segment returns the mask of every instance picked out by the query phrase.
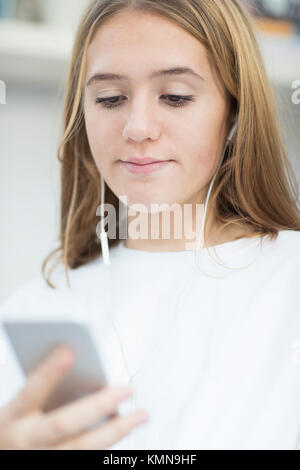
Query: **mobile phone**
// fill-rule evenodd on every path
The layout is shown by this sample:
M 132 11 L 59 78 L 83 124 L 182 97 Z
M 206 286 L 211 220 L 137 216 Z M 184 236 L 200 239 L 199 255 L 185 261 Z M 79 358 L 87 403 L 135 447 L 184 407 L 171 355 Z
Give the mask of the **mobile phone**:
M 29 321 L 9 320 L 5 319 L 2 323 L 25 375 L 26 376 L 56 347 L 61 344 L 66 344 L 72 349 L 74 357 L 72 365 L 64 377 L 54 390 L 43 408 L 43 412 L 48 412 L 54 409 L 99 390 L 108 384 L 100 357 L 92 336 L 87 325 L 70 321 Z M 108 418 L 97 421 L 96 425 L 106 420 Z M 117 413 L 113 413 L 111 417 L 119 415 Z

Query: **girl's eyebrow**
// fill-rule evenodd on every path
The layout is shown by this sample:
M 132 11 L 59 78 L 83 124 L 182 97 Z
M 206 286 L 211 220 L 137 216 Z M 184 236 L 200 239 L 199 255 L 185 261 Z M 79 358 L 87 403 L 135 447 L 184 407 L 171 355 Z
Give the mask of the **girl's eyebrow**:
M 199 79 L 203 80 L 205 79 L 189 67 L 184 67 L 178 66 L 173 68 L 169 69 L 152 72 L 148 78 L 152 79 L 158 77 L 167 76 L 190 75 Z M 90 77 L 85 86 L 88 87 L 94 83 L 107 80 L 112 81 L 123 81 L 128 80 L 128 77 L 122 75 L 111 73 L 97 73 Z

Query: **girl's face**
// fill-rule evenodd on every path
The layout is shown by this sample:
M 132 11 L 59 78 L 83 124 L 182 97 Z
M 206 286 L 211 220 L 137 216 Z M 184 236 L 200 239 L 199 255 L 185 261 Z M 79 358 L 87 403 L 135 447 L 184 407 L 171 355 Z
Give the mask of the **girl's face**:
M 87 69 L 85 84 L 84 103 L 85 122 L 90 148 L 97 166 L 107 184 L 116 196 L 127 196 L 127 205 L 143 204 L 150 210 L 150 204 L 203 203 L 207 188 L 223 152 L 226 137 L 230 127 L 228 120 L 229 107 L 226 95 L 210 67 L 205 48 L 191 35 L 171 21 L 149 13 L 135 13 L 123 11 L 99 27 L 88 50 Z M 147 157 L 170 162 L 148 174 L 130 172 L 122 162 Z

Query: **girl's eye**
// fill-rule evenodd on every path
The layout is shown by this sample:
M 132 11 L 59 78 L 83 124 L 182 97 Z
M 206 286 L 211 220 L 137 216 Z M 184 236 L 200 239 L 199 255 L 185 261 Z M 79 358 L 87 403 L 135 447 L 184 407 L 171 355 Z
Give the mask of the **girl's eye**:
M 190 95 L 189 96 L 171 95 L 162 95 L 163 99 L 167 97 L 169 102 L 168 105 L 172 106 L 173 107 L 181 107 L 187 105 L 189 101 L 194 101 L 194 97 Z M 123 97 L 119 96 L 113 96 L 115 97 L 103 98 L 97 98 L 95 101 L 96 104 L 101 104 L 104 108 L 108 108 L 109 109 L 119 107 L 122 103 L 118 102 L 118 99 Z

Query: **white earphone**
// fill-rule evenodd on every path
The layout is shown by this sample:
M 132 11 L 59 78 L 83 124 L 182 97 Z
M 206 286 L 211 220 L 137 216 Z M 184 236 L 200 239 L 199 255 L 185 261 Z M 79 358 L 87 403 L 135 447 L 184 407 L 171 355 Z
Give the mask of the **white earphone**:
M 109 247 L 107 233 L 104 228 L 104 211 L 105 189 L 105 182 L 102 175 L 101 176 L 101 231 L 100 236 L 101 246 L 104 263 L 104 264 L 108 265 L 110 264 Z
M 220 160 L 214 176 L 210 184 L 206 199 L 204 206 L 204 214 L 201 222 L 201 226 L 199 235 L 197 241 L 195 252 L 195 262 L 198 267 L 201 249 L 203 248 L 204 228 L 206 217 L 208 203 L 213 185 L 217 174 L 220 167 L 224 159 L 227 147 L 233 140 L 235 134 L 238 126 L 238 115 L 237 115 L 234 123 L 226 140 L 226 143 L 222 158 Z
M 232 141 L 237 129 L 238 125 L 238 116 L 237 114 L 235 121 L 229 134 L 227 138 L 227 142 L 231 142 Z

